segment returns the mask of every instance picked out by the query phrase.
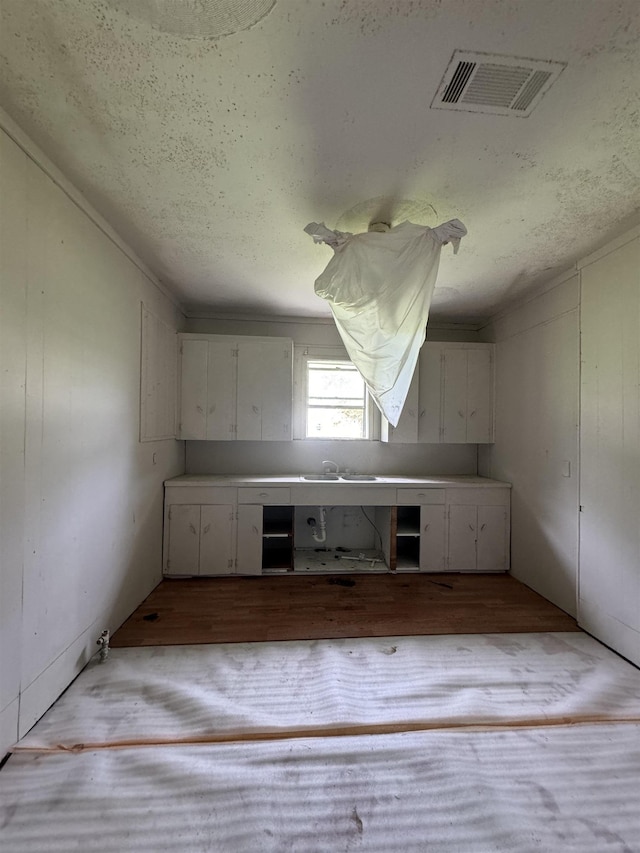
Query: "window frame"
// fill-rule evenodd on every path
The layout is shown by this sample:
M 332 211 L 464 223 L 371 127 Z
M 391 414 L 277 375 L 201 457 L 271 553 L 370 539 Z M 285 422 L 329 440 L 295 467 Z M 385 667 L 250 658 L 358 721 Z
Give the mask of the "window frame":
M 306 436 L 308 404 L 308 363 L 325 361 L 332 362 L 341 361 L 352 364 L 345 349 L 340 347 L 297 345 L 294 349 L 294 439 L 317 442 L 338 441 L 375 441 L 380 440 L 380 418 L 378 408 L 365 386 L 365 414 L 366 436 L 356 437 Z

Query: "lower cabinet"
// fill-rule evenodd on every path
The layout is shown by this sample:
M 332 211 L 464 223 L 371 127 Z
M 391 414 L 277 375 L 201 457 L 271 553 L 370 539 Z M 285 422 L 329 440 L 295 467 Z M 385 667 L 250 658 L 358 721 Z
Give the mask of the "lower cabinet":
M 398 518 L 397 533 L 397 563 L 395 568 L 399 571 L 408 570 L 428 572 L 441 572 L 447 569 L 446 489 L 407 488 L 397 490 L 397 514 Z M 412 546 L 409 539 L 412 529 L 415 540 Z
M 427 572 L 440 572 L 446 570 L 447 566 L 446 539 L 446 510 L 444 505 L 421 505 L 420 566 L 420 570 Z
M 509 508 L 509 490 L 487 489 L 485 490 L 450 490 L 454 494 L 448 495 L 448 548 L 447 571 L 476 571 L 480 572 L 505 571 L 509 569 L 510 517 Z
M 326 547 L 341 552 L 380 547 L 378 563 L 393 572 L 499 572 L 509 570 L 510 514 L 510 491 L 508 487 L 397 489 L 395 505 L 359 507 L 325 504 L 330 532 Z M 314 549 L 314 542 L 309 538 L 307 518 L 315 507 L 309 504 L 295 506 L 288 489 L 198 488 L 182 486 L 167 490 L 165 512 L 164 573 L 173 576 L 257 575 L 267 572 L 295 572 L 296 556 Z M 354 529 L 355 510 L 361 510 L 371 528 L 369 546 Z M 337 556 L 335 563 L 318 563 L 340 572 Z M 345 513 L 345 521 L 339 522 L 341 513 Z M 370 528 L 363 523 L 365 533 Z
M 167 536 L 168 540 L 165 569 L 168 574 L 207 575 L 227 574 L 232 571 L 235 557 L 235 508 L 233 504 L 205 505 L 176 504 L 170 506 L 167 514 L 168 528 Z

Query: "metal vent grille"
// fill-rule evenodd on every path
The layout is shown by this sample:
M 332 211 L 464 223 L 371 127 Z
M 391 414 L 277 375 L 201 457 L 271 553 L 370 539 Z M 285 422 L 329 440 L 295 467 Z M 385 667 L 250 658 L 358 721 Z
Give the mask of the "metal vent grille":
M 565 63 L 455 51 L 431 105 L 435 109 L 448 109 L 525 117 L 529 115 L 566 65 Z

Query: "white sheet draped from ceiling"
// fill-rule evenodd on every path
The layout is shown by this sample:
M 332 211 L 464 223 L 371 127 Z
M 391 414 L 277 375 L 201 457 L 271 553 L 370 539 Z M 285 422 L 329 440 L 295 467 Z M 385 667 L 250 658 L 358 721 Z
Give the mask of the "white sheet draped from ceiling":
M 356 235 L 330 230 L 322 223 L 311 223 L 304 229 L 317 243 L 323 242 L 334 248 L 334 256 L 315 283 L 315 292 L 329 303 L 337 327 L 351 360 L 359 371 L 382 413 L 392 426 L 397 426 L 415 369 L 420 349 L 425 339 L 428 316 L 438 270 L 442 245 L 451 241 L 456 254 L 461 239 L 468 231 L 459 220 L 453 219 L 433 229 L 406 221 L 385 232 L 369 232 Z

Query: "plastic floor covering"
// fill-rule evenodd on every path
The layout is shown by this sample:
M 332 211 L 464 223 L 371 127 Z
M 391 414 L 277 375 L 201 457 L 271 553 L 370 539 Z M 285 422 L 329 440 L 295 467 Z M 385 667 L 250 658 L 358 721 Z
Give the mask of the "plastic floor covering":
M 17 747 L 0 774 L 0 849 L 10 851 L 301 851 L 417 851 L 459 853 L 494 851 L 640 852 L 640 671 L 588 636 L 577 633 L 374 638 L 113 650 L 104 665 L 93 661 Z

